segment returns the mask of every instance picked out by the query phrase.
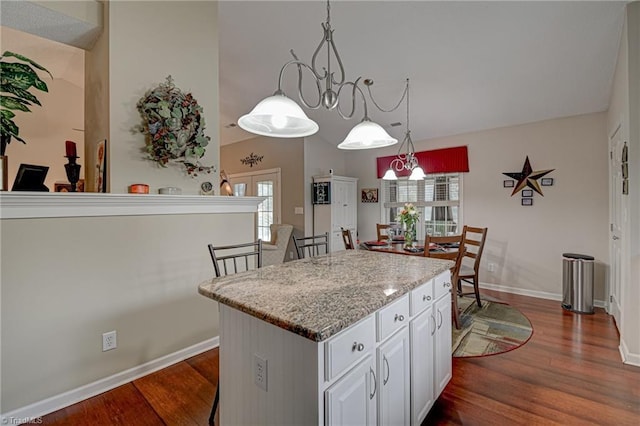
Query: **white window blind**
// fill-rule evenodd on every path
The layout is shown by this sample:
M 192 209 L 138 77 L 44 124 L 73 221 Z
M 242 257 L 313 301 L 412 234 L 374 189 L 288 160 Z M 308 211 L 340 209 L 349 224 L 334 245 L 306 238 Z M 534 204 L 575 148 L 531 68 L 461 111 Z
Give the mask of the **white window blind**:
M 395 181 L 382 181 L 383 205 L 384 209 L 383 220 L 389 223 L 395 222 L 398 214 L 406 202 L 412 202 L 420 211 L 420 219 L 418 227 L 418 234 L 423 236 L 426 232 L 432 235 L 452 235 L 462 232 L 459 228 L 461 213 L 461 173 L 456 173 L 447 174 L 429 175 L 423 180 L 413 181 L 406 179 L 399 179 Z

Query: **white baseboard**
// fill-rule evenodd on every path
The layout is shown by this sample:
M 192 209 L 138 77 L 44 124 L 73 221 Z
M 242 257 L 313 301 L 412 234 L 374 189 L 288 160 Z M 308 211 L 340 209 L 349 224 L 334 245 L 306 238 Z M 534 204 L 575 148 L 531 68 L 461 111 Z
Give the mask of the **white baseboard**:
M 640 354 L 634 354 L 630 353 L 627 346 L 625 341 L 621 338 L 620 343 L 619 350 L 622 357 L 623 363 L 635 366 L 640 367 Z
M 480 288 L 492 290 L 514 294 L 518 294 L 533 297 L 545 299 L 550 300 L 562 301 L 562 294 L 553 293 L 517 288 L 506 286 L 488 283 L 480 283 Z M 599 300 L 594 300 L 594 307 L 606 308 L 605 301 Z
M 181 361 L 219 346 L 219 335 L 212 338 L 140 365 L 66 392 L 34 403 L 7 413 L 0 414 L 0 424 L 16 424 L 28 422 L 47 414 L 105 392 Z

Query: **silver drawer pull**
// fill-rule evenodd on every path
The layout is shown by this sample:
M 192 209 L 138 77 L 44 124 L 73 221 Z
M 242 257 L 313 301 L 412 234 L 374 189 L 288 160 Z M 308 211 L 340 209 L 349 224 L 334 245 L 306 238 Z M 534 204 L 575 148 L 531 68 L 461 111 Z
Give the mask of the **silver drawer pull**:
M 421 300 L 425 301 L 429 301 L 431 300 L 431 296 L 425 295 L 423 295 L 423 299 Z
M 396 314 L 394 320 L 395 321 L 400 321 L 400 322 L 404 321 L 404 316 L 400 314 Z
M 364 344 L 362 343 L 354 342 L 352 347 L 352 351 L 356 351 L 361 352 L 364 350 Z
M 443 282 L 443 287 L 451 287 L 451 283 L 449 282 L 445 282 L 444 284 Z

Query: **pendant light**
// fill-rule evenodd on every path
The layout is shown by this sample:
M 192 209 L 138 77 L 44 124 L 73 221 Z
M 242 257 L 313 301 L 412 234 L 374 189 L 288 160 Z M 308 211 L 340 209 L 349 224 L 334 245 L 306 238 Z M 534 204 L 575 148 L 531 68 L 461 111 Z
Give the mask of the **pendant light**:
M 415 148 L 411 136 L 411 132 L 409 126 L 409 79 L 407 79 L 405 91 L 406 97 L 406 131 L 405 136 L 399 147 L 397 157 L 392 160 L 388 169 L 382 179 L 385 180 L 397 180 L 396 171 L 407 170 L 411 170 L 411 175 L 409 176 L 409 180 L 420 180 L 425 178 L 424 170 L 420 166 L 415 155 Z M 406 144 L 407 153 L 401 154 L 403 148 Z
M 397 139 L 393 138 L 380 126 L 370 120 L 367 114 L 367 103 L 363 92 L 358 85 L 360 77 L 353 82 L 346 81 L 344 68 L 333 39 L 333 30 L 331 26 L 330 3 L 327 0 L 327 18 L 325 23 L 321 24 L 324 32 L 323 37 L 312 57 L 311 66 L 300 61 L 293 50 L 289 51 L 294 59 L 284 64 L 280 71 L 277 91 L 272 95 L 259 102 L 251 112 L 239 118 L 238 126 L 249 132 L 260 135 L 274 137 L 290 138 L 310 136 L 319 130 L 319 126 L 305 114 L 303 110 L 291 99 L 287 97 L 281 89 L 284 70 L 292 64 L 298 68 L 298 96 L 303 105 L 311 109 L 323 108 L 330 110 L 335 109 L 343 119 L 351 119 L 355 112 L 356 97 L 361 96 L 364 104 L 364 119 L 352 129 L 343 142 L 337 146 L 342 149 L 366 149 L 388 146 L 398 143 Z M 303 71 L 308 71 L 317 89 L 318 101 L 310 104 L 304 97 L 302 87 Z M 345 87 L 352 87 L 351 96 L 351 111 L 346 115 L 339 106 L 340 93 Z M 316 60 L 324 46 L 326 50 L 327 63 L 321 67 L 317 67 Z M 332 71 L 331 66 L 332 62 L 338 63 L 338 71 Z M 333 54 L 334 60 L 330 60 Z

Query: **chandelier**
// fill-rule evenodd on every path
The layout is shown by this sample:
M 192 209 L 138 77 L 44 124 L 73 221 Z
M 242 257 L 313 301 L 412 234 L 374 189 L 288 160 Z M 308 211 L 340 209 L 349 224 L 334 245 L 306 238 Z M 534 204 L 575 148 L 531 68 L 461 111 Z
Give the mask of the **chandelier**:
M 330 18 L 330 1 L 327 0 L 327 21 L 321 24 L 324 31 L 323 38 L 313 54 L 310 66 L 299 60 L 294 51 L 290 50 L 293 59 L 282 66 L 278 79 L 278 88 L 273 95 L 260 101 L 251 112 L 239 118 L 238 125 L 246 131 L 263 136 L 289 138 L 310 136 L 319 130 L 318 124 L 309 118 L 298 104 L 284 94 L 281 88 L 285 69 L 291 65 L 296 65 L 298 72 L 298 82 L 297 86 L 299 99 L 305 107 L 312 109 L 324 108 L 330 110 L 335 109 L 343 119 L 351 119 L 355 113 L 357 96 L 362 97 L 364 116 L 360 123 L 353 127 L 344 140 L 337 147 L 341 149 L 364 149 L 388 146 L 398 143 L 397 139 L 393 138 L 379 125 L 369 119 L 366 98 L 359 84 L 362 77 L 358 77 L 354 82 L 346 81 L 344 68 L 333 39 L 333 31 Z M 318 97 L 316 103 L 310 103 L 304 97 L 302 87 L 303 74 L 305 70 L 310 73 L 316 86 Z M 344 113 L 340 107 L 339 100 L 341 92 L 350 88 L 351 93 L 350 112 Z M 326 49 L 327 63 L 320 72 L 317 62 L 317 58 L 324 46 Z M 331 69 L 331 55 L 339 67 L 337 73 Z M 392 112 L 396 108 L 386 111 L 373 102 L 383 112 Z M 369 87 L 368 81 L 372 84 L 372 80 L 364 80 Z
M 405 93 L 403 99 L 406 94 L 406 132 L 403 140 L 399 147 L 397 157 L 392 160 L 388 169 L 382 179 L 385 180 L 397 180 L 396 172 L 404 170 L 412 171 L 409 180 L 419 180 L 424 179 L 425 175 L 424 171 L 418 163 L 413 142 L 411 138 L 411 132 L 409 126 L 409 78 L 406 81 Z M 407 150 L 406 153 L 402 154 L 402 150 L 405 145 Z

